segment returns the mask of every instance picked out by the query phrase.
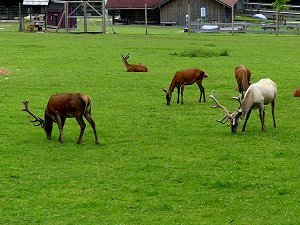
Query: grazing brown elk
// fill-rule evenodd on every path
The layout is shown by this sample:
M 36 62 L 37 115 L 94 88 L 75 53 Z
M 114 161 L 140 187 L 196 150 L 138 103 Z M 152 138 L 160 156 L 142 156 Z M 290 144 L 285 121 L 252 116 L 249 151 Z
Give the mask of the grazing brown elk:
M 259 108 L 262 131 L 265 131 L 264 119 L 265 115 L 264 106 L 271 103 L 274 128 L 276 124 L 274 115 L 275 101 L 277 93 L 277 86 L 272 80 L 268 79 L 262 79 L 258 82 L 250 85 L 247 91 L 246 91 L 244 99 L 241 101 L 240 97 L 231 97 L 234 99 L 239 100 L 240 108 L 231 113 L 223 106 L 220 104 L 214 96 L 214 90 L 210 96 L 215 102 L 217 106 L 211 106 L 211 108 L 219 108 L 224 109 L 225 115 L 222 119 L 217 121 L 223 124 L 227 123 L 229 125 L 228 121 L 230 121 L 231 129 L 232 133 L 236 133 L 239 125 L 242 119 L 246 116 L 246 119 L 243 126 L 242 131 L 244 131 L 248 120 L 252 110 L 253 109 Z
M 190 85 L 196 82 L 199 88 L 200 92 L 200 97 L 199 102 L 201 102 L 202 96 L 203 94 L 204 103 L 205 101 L 205 90 L 202 84 L 202 80 L 208 76 L 204 71 L 198 68 L 188 68 L 190 69 L 186 69 L 178 71 L 175 74 L 168 90 L 168 91 L 164 89 L 163 90 L 166 94 L 167 105 L 170 105 L 171 98 L 172 96 L 172 92 L 174 91 L 175 87 L 177 87 L 178 93 L 177 103 L 179 103 L 179 94 L 181 90 L 181 104 L 183 104 L 183 98 L 184 86 L 186 85 Z
M 128 60 L 129 56 L 129 52 L 125 58 L 121 53 L 121 55 L 123 59 L 123 62 L 127 70 L 127 72 L 146 72 L 148 71 L 147 67 L 143 64 L 139 63 L 140 64 L 129 64 L 127 60 Z
M 97 134 L 94 121 L 91 116 L 91 97 L 83 93 L 62 93 L 52 95 L 49 100 L 47 106 L 45 110 L 44 119 L 37 116 L 30 111 L 28 105 L 30 101 L 23 101 L 24 107 L 22 110 L 28 112 L 30 116 L 31 116 L 35 119 L 30 121 L 36 126 L 42 125 L 41 126 L 45 131 L 47 138 L 50 139 L 52 134 L 53 122 L 56 122 L 58 125 L 60 136 L 59 134 L 59 139 L 60 143 L 63 143 L 63 137 L 62 133 L 66 118 L 70 118 L 75 117 L 81 129 L 77 144 L 81 143 L 84 132 L 86 125 L 83 119 L 83 115 L 90 124 L 93 129 L 95 137 L 96 144 L 99 144 L 99 140 Z
M 238 86 L 238 90 L 242 95 L 242 97 L 244 97 L 244 93 L 243 92 L 247 90 L 250 85 L 250 81 L 251 73 L 249 69 L 244 65 L 240 65 L 235 68 L 235 76 Z
M 299 87 L 293 92 L 293 96 L 296 97 L 300 97 L 300 87 Z

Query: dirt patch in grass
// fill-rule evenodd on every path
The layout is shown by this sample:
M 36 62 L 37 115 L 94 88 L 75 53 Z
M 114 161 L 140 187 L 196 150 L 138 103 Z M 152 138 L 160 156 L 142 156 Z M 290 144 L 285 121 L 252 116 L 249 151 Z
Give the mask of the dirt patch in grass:
M 9 75 L 10 74 L 10 70 L 6 68 L 2 67 L 1 69 L 0 67 L 0 74 L 3 75 Z

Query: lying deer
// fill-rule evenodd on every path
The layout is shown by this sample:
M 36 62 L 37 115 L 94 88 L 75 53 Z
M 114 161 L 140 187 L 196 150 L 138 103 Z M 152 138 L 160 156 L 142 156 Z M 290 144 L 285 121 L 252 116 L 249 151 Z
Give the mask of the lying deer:
M 296 97 L 300 97 L 300 87 L 299 87 L 293 92 L 293 96 Z
M 214 95 L 214 90 L 210 96 L 215 102 L 217 106 L 211 106 L 211 108 L 219 108 L 224 109 L 225 115 L 222 119 L 217 121 L 223 124 L 227 123 L 229 125 L 228 121 L 230 121 L 231 129 L 232 133 L 236 133 L 239 125 L 242 119 L 246 116 L 246 119 L 243 126 L 242 131 L 244 131 L 248 120 L 252 110 L 253 109 L 259 108 L 262 131 L 265 131 L 264 119 L 265 115 L 264 106 L 271 103 L 274 128 L 276 124 L 274 115 L 275 101 L 277 93 L 277 86 L 272 80 L 268 79 L 262 79 L 258 82 L 250 85 L 247 91 L 246 91 L 244 99 L 241 101 L 240 97 L 232 97 L 232 99 L 238 100 L 240 104 L 240 108 L 236 110 L 232 113 L 230 112 L 223 106 L 218 102 Z
M 201 102 L 202 96 L 203 94 L 204 103 L 205 101 L 205 90 L 202 84 L 202 80 L 208 76 L 203 70 L 196 68 L 188 68 L 190 69 L 186 69 L 179 71 L 177 71 L 174 76 L 169 88 L 168 91 L 164 89 L 163 90 L 166 94 L 167 105 L 170 105 L 171 98 L 172 96 L 172 92 L 174 91 L 175 87 L 177 87 L 178 93 L 177 103 L 179 103 L 179 94 L 181 90 L 181 104 L 183 104 L 183 98 L 184 86 L 187 85 L 191 85 L 195 83 L 196 82 L 199 88 L 200 92 L 200 97 L 199 102 Z
M 128 60 L 129 56 L 129 52 L 125 58 L 121 53 L 121 55 L 123 59 L 123 62 L 127 70 L 127 72 L 146 72 L 148 71 L 147 67 L 143 64 L 139 63 L 140 64 L 129 64 L 127 60 Z
M 36 126 L 41 126 L 45 131 L 47 138 L 50 139 L 52 134 L 53 122 L 56 122 L 58 125 L 60 136 L 59 134 L 59 139 L 60 143 L 63 143 L 63 137 L 62 133 L 66 118 L 70 118 L 75 117 L 81 129 L 77 144 L 81 143 L 84 132 L 86 125 L 83 119 L 83 115 L 93 128 L 95 137 L 96 144 L 99 144 L 95 124 L 91 116 L 91 97 L 85 94 L 81 93 L 65 93 L 61 94 L 55 94 L 51 96 L 48 102 L 47 106 L 45 110 L 44 119 L 37 116 L 30 111 L 28 105 L 30 101 L 23 101 L 24 107 L 22 110 L 28 112 L 30 116 L 31 116 L 35 119 L 30 121 Z
M 244 91 L 246 91 L 248 88 L 250 84 L 250 80 L 251 74 L 250 70 L 244 65 L 240 65 L 235 68 L 235 76 L 238 86 L 238 90 L 242 95 L 243 98 L 244 96 L 243 90 Z

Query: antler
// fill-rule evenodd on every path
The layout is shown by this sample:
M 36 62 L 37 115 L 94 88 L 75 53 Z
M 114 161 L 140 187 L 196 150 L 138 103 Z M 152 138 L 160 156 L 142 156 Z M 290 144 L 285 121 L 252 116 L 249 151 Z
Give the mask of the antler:
M 238 101 L 240 105 L 241 110 L 242 108 L 242 101 L 240 95 L 236 97 L 231 97 L 231 99 L 234 99 Z
M 128 59 L 129 57 L 129 53 L 124 57 L 121 53 L 122 58 L 124 59 Z
M 212 108 L 219 108 L 223 109 L 226 115 L 220 120 L 216 120 L 216 121 L 221 123 L 223 124 L 227 123 L 228 126 L 230 124 L 227 122 L 231 117 L 231 113 L 223 106 L 218 102 L 214 95 L 214 91 L 213 89 L 211 96 L 210 94 L 210 98 L 211 98 L 215 101 L 216 105 L 217 106 L 209 106 Z
M 33 124 L 35 126 L 39 126 L 40 124 L 43 129 L 45 124 L 45 123 L 43 119 L 37 116 L 30 111 L 28 107 L 29 101 L 28 100 L 24 101 L 23 100 L 24 107 L 20 110 L 28 112 L 30 116 L 29 115 L 29 119 Z M 34 119 L 35 120 L 31 120 L 30 117 L 31 115 Z

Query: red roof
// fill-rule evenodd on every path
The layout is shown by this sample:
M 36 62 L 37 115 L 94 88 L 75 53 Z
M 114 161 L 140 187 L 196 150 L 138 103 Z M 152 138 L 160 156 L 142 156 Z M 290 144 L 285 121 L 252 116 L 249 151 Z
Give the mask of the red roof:
M 230 7 L 234 6 L 237 2 L 239 0 L 215 0 L 226 6 Z
M 108 0 L 106 4 L 106 8 L 109 9 L 144 9 L 145 7 L 146 2 L 147 4 L 147 8 L 154 8 L 158 7 L 161 3 L 165 1 L 166 0 Z
M 108 0 L 106 4 L 106 8 L 109 9 L 144 9 L 145 7 L 145 3 L 147 3 L 147 7 L 152 9 L 157 7 L 171 0 Z M 234 6 L 237 2 L 239 0 L 214 0 L 228 7 L 230 7 Z

